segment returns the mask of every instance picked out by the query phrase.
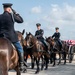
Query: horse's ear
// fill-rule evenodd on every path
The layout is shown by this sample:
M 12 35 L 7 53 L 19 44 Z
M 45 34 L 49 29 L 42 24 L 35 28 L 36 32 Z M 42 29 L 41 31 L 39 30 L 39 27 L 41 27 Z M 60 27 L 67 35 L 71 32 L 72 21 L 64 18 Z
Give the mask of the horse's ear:
M 22 32 L 22 34 L 23 36 L 25 32 L 25 28 Z
M 27 35 L 28 35 L 27 31 L 26 34 Z
M 45 38 L 46 39 L 47 39 L 46 35 Z
M 28 33 L 31 34 L 31 32 Z

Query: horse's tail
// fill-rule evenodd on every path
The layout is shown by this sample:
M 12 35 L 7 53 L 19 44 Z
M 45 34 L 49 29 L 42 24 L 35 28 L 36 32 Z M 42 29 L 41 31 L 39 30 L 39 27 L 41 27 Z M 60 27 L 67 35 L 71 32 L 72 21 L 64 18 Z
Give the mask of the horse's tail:
M 0 50 L 0 75 L 8 75 L 8 64 L 7 61 L 8 63 L 7 59 L 8 55 L 7 57 L 8 53 L 2 50 L 1 52 Z

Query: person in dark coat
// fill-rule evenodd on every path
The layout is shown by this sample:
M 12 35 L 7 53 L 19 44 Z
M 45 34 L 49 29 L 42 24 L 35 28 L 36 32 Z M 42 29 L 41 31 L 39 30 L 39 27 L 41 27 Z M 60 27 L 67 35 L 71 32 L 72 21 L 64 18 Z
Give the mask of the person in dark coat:
M 44 32 L 43 28 L 42 30 L 41 28 L 41 24 L 39 23 L 36 24 L 37 28 L 37 31 L 35 33 L 36 38 L 40 41 L 45 45 L 46 49 L 48 49 L 48 45 L 43 36 Z
M 0 38 L 3 34 L 3 36 L 11 41 L 12 44 L 13 42 L 13 44 L 16 48 L 18 52 L 19 56 L 20 65 L 20 69 L 23 70 L 24 68 L 24 54 L 23 49 L 18 39 L 18 34 L 17 36 L 16 32 L 14 28 L 14 24 L 15 22 L 19 23 L 23 23 L 23 21 L 22 17 L 11 8 L 12 4 L 8 3 L 4 3 L 3 6 L 4 10 L 3 14 L 0 15 Z
M 57 27 L 55 28 L 56 32 L 52 35 L 52 39 L 53 38 L 58 42 L 61 47 L 62 47 L 62 44 L 60 39 L 60 35 L 59 28 Z

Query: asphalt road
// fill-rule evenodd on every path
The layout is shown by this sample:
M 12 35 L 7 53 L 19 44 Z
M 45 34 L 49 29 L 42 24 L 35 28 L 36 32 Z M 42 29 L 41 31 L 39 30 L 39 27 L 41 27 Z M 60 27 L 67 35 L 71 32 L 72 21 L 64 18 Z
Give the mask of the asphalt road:
M 56 65 L 55 67 L 51 67 L 53 66 L 49 64 L 49 69 L 47 70 L 40 71 L 40 73 L 36 75 L 75 75 L 75 61 L 71 62 L 73 63 L 68 63 L 68 61 L 66 65 L 63 65 L 63 63 L 60 65 Z M 28 68 L 27 71 L 27 73 L 23 73 L 20 75 L 35 75 L 36 68 L 32 70 L 33 69 Z M 9 75 L 15 75 L 17 74 L 13 71 L 11 71 L 10 70 Z

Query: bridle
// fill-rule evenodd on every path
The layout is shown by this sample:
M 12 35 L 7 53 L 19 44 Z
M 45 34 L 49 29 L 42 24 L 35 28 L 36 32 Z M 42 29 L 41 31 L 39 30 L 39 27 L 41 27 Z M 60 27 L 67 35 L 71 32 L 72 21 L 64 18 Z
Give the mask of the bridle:
M 33 45 L 28 47 L 26 48 L 28 49 L 32 48 L 36 45 Z

